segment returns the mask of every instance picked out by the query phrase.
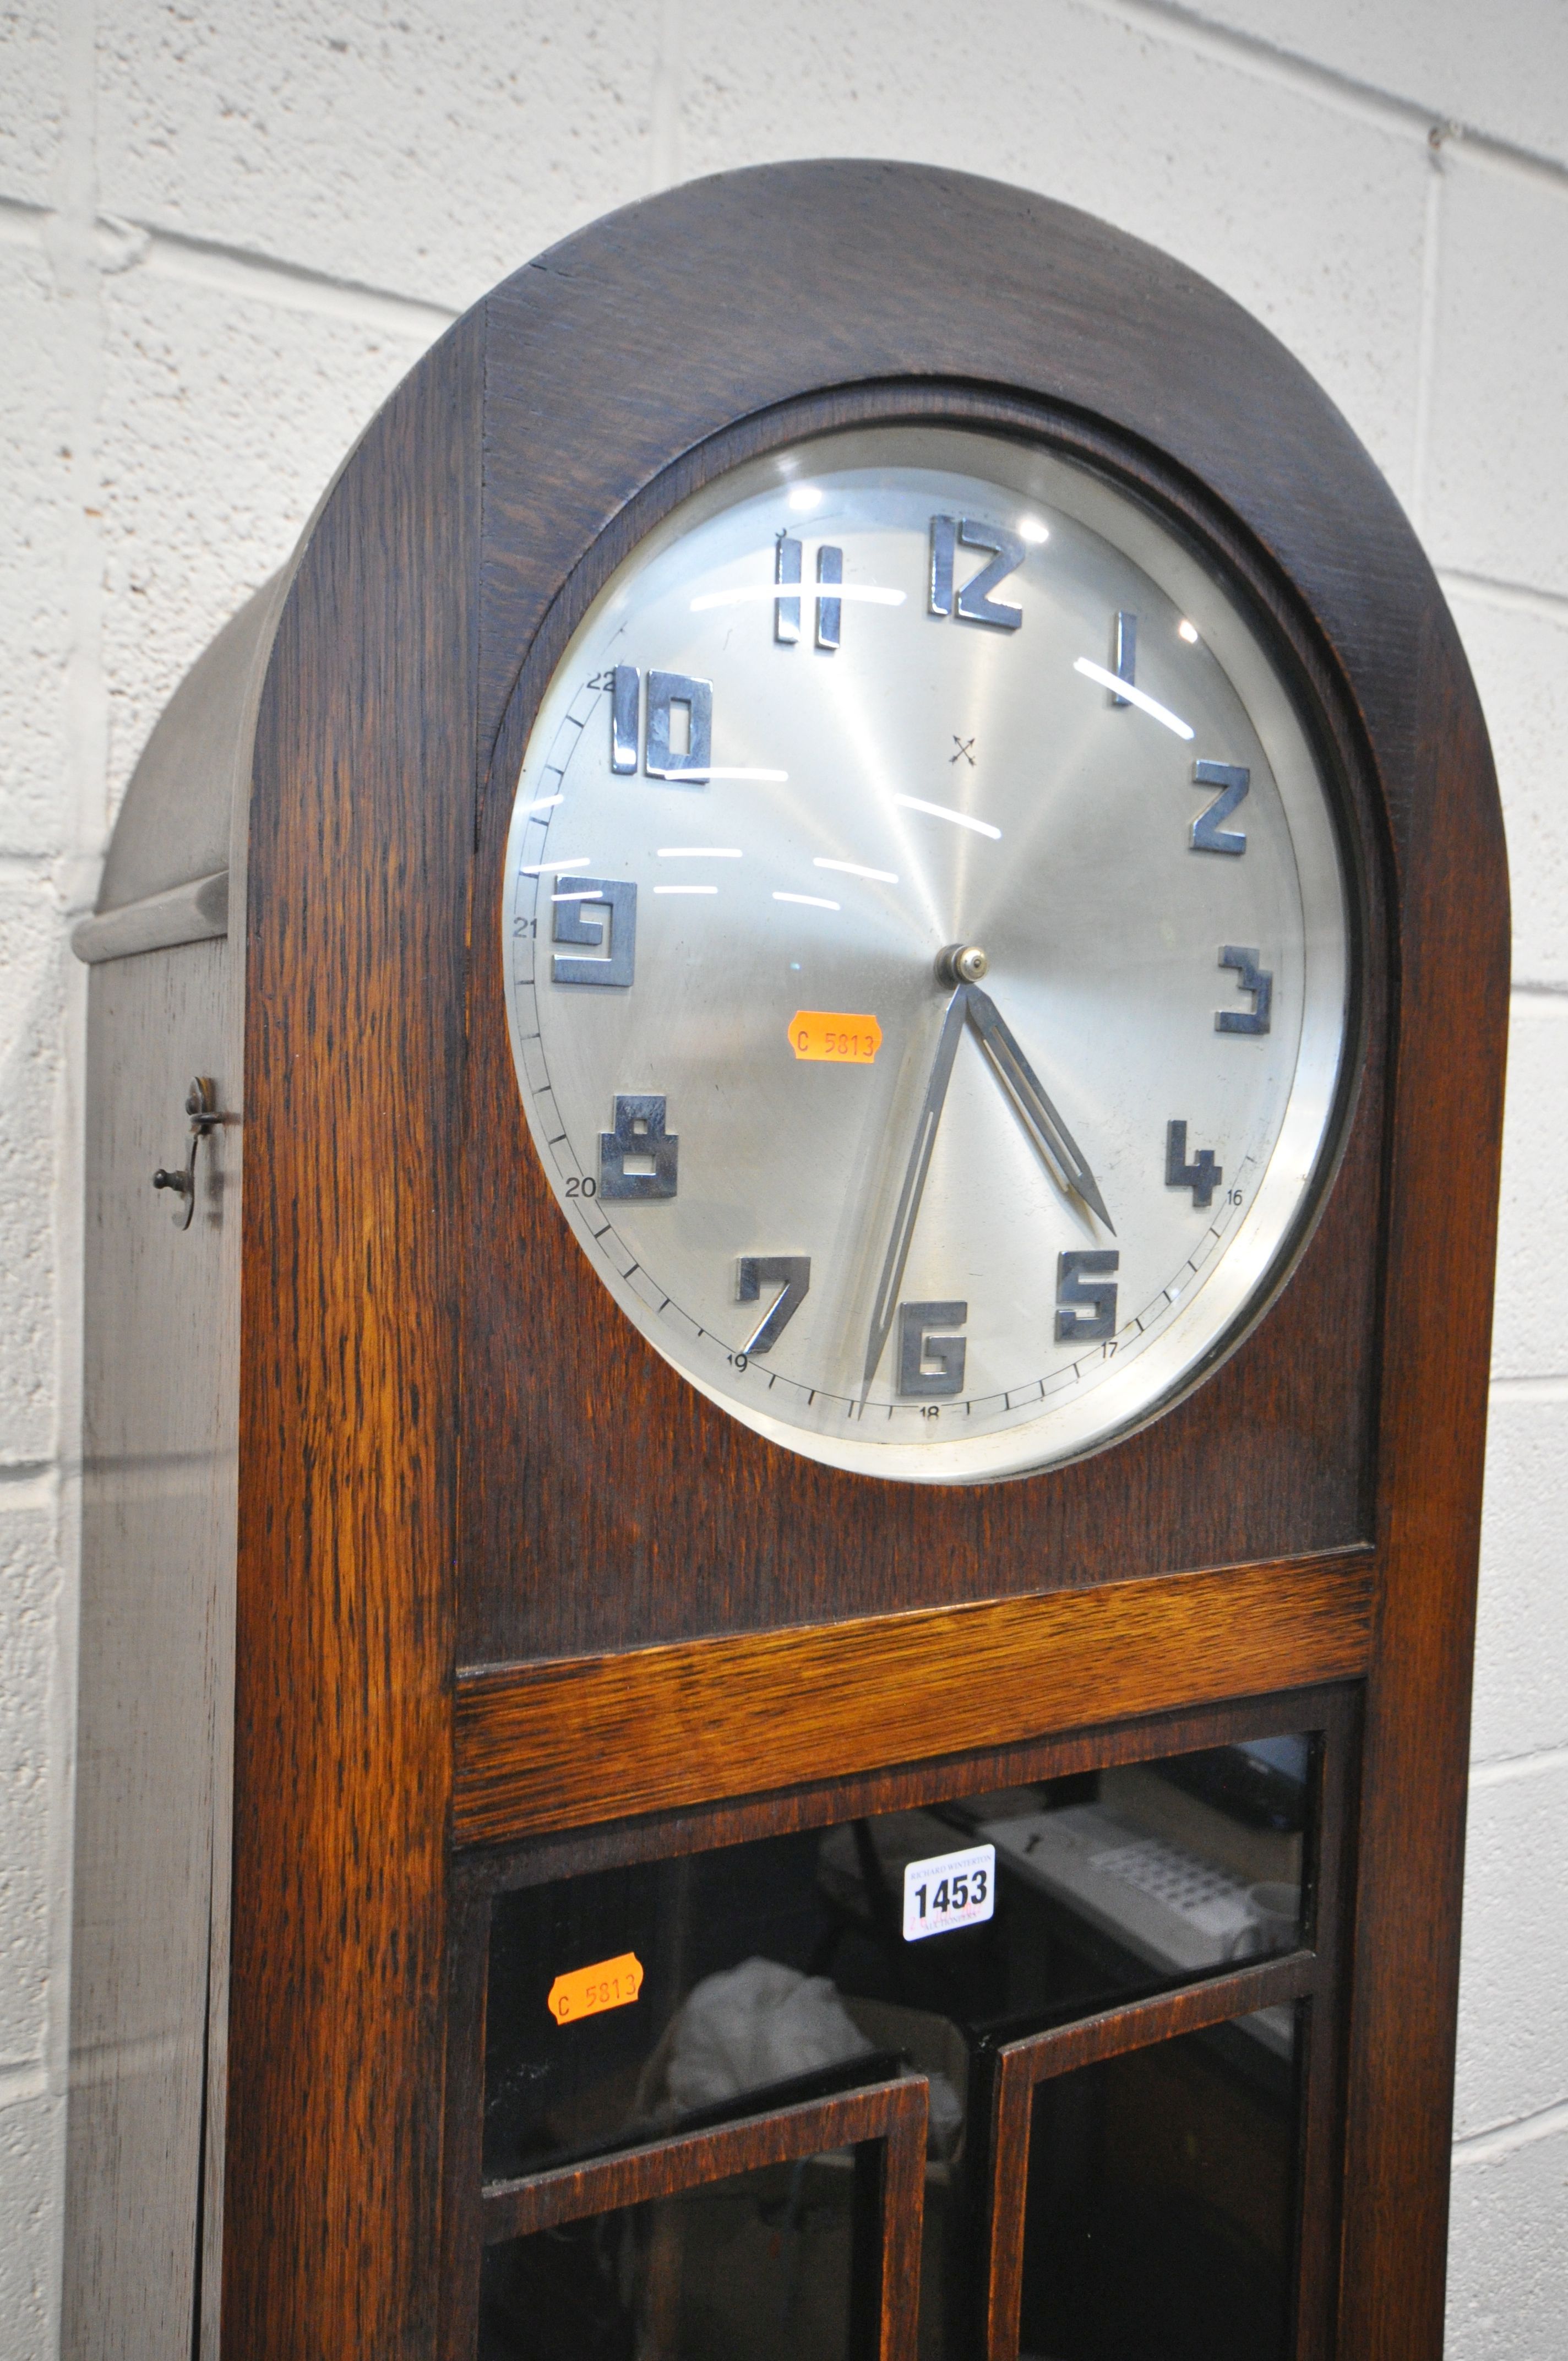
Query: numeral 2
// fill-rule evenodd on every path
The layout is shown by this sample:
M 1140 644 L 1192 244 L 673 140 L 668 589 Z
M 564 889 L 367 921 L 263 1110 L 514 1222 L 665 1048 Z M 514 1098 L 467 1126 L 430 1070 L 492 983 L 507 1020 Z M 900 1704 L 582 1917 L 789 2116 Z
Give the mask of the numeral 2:
M 1086 1343 L 1111 1339 L 1115 1334 L 1118 1288 L 1113 1275 L 1120 1269 L 1118 1250 L 1074 1250 L 1058 1254 L 1055 1335 L 1058 1343 Z
M 1245 831 L 1225 829 L 1219 824 L 1232 815 L 1247 796 L 1250 781 L 1250 769 L 1200 760 L 1193 764 L 1193 784 L 1202 785 L 1219 785 L 1223 791 L 1191 822 L 1190 841 L 1193 850 L 1239 856 L 1246 851 L 1247 839 Z
M 1022 609 L 990 596 L 1024 561 L 1027 548 L 1021 536 L 1000 527 L 972 520 L 938 515 L 931 519 L 929 612 L 941 617 L 955 613 L 959 620 L 1014 631 L 1021 627 Z M 992 560 L 959 588 L 954 604 L 955 550 L 958 545 L 992 552 Z
M 810 1289 L 810 1257 L 802 1256 L 741 1257 L 738 1264 L 737 1301 L 743 1302 L 758 1301 L 762 1285 L 778 1285 L 781 1289 L 767 1312 L 741 1349 L 748 1356 L 767 1352 L 777 1341 Z

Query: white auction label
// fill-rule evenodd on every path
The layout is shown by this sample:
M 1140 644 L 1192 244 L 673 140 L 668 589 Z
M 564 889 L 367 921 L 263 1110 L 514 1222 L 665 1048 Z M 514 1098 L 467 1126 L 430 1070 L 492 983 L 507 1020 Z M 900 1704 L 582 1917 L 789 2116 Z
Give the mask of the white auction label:
M 994 1911 L 995 1848 L 989 1843 L 907 1863 L 905 1873 L 903 1935 L 910 1942 L 990 1919 Z

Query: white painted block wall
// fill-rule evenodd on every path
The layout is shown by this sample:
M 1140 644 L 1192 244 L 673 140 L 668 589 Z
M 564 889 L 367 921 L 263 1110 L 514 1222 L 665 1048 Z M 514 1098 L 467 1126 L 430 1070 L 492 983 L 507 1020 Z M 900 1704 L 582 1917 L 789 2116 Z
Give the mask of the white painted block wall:
M 69 921 L 90 905 L 116 801 L 159 704 L 219 622 L 280 561 L 355 432 L 448 318 L 510 268 L 603 210 L 682 177 L 773 158 L 844 152 L 930 159 L 1014 180 L 1100 213 L 1204 270 L 1269 323 L 1338 400 L 1413 516 L 1443 577 L 1480 682 L 1502 773 L 1516 898 L 1514 1027 L 1478 1664 L 1451 2283 L 1451 2352 L 1464 2361 L 1548 2361 L 1568 2343 L 1568 5 L 1548 0 L 1213 0 L 1201 11 L 1134 0 L 0 0 L 0 2361 L 44 2361 L 57 2343 L 71 1753 L 82 979 L 65 948 Z

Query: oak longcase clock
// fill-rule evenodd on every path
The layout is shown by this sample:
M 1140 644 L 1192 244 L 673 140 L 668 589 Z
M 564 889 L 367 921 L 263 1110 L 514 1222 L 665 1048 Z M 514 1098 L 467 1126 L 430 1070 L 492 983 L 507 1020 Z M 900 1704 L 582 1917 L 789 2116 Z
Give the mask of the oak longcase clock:
M 502 285 L 435 346 L 366 434 L 285 572 L 213 644 L 148 745 L 78 950 L 93 964 L 88 1474 L 74 2044 L 99 2059 L 72 2099 L 68 2349 L 247 2355 L 669 2361 L 1408 2358 L 1440 2351 L 1465 1738 L 1507 972 L 1501 827 L 1480 715 L 1449 616 L 1398 505 L 1330 402 L 1260 326 L 1183 268 L 1089 218 L 1001 185 L 911 167 L 819 162 L 699 181 L 589 228 Z

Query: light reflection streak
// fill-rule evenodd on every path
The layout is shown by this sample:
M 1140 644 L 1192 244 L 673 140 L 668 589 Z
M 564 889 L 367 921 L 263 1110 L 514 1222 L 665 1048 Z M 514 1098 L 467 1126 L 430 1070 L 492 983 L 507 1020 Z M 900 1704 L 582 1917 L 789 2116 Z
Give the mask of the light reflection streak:
M 905 604 L 906 595 L 905 591 L 883 587 L 839 583 L 817 586 L 802 583 L 778 587 L 771 584 L 740 586 L 700 594 L 690 601 L 690 612 L 698 613 L 743 603 L 781 598 L 837 601 L 845 600 L 892 607 Z
M 531 818 L 548 811 L 559 806 L 565 799 L 561 793 L 532 801 L 524 807 L 525 816 Z
M 1191 726 L 1128 681 L 1083 657 L 1075 660 L 1075 671 L 1109 690 L 1123 701 L 1145 712 L 1182 739 L 1190 741 L 1195 734 Z
M 999 840 L 1002 833 L 999 828 L 951 807 L 897 793 L 892 799 L 899 807 L 941 819 L 991 840 Z
M 823 897 L 784 891 L 774 891 L 772 898 L 777 902 L 801 905 L 838 912 L 842 906 L 839 902 Z
M 563 873 L 589 867 L 593 856 L 575 856 L 569 858 L 522 864 L 521 873 L 530 875 Z
M 873 882 L 885 883 L 895 885 L 901 882 L 898 873 L 862 865 L 850 862 L 818 856 L 814 858 L 813 865 L 822 870 L 849 874 Z

